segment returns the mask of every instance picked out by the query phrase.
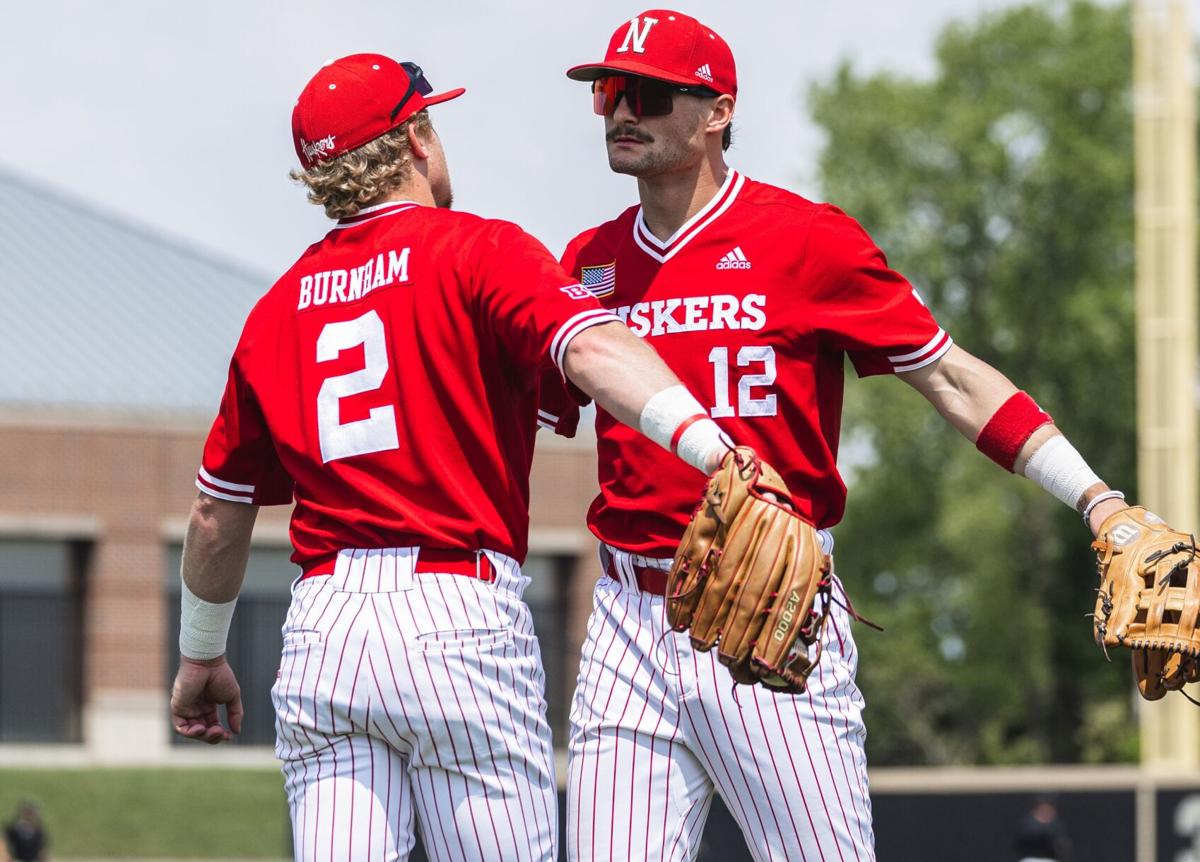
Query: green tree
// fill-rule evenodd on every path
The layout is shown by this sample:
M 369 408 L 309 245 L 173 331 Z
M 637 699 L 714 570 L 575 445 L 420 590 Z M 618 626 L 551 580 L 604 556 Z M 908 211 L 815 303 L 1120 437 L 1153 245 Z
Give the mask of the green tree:
M 812 112 L 829 137 L 819 165 L 824 194 L 863 223 L 899 270 L 908 275 L 957 343 L 1003 371 L 1038 400 L 1103 477 L 1134 494 L 1133 164 L 1129 9 L 1083 2 L 1056 2 L 1020 6 L 946 28 L 937 45 L 937 72 L 931 80 L 857 74 L 848 64 L 812 91 Z M 1127 655 L 1107 664 L 1091 640 L 1089 611 L 1097 578 L 1086 531 L 1078 516 L 1025 479 L 1005 474 L 950 428 L 915 391 L 884 377 L 848 386 L 843 453 L 851 489 L 846 521 L 837 530 L 839 567 L 860 610 L 887 626 L 886 634 L 860 630 L 860 682 L 868 701 L 869 751 L 875 764 L 1112 761 L 1137 757 Z

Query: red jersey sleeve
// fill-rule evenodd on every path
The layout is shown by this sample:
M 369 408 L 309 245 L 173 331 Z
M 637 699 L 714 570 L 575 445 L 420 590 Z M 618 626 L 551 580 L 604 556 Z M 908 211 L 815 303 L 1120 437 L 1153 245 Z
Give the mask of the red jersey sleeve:
M 556 373 L 551 369 L 546 369 L 540 377 L 538 425 L 570 439 L 575 436 L 580 418 L 580 407 L 591 402 L 590 398 L 562 375 Z M 578 282 L 580 278 L 578 255 L 581 247 L 592 232 L 585 232 L 568 243 L 560 263 L 565 273 L 574 281 Z
M 941 329 L 911 284 L 889 266 L 883 253 L 855 220 L 828 204 L 817 213 L 810 227 L 805 257 L 805 282 L 814 286 L 812 317 L 828 345 L 848 352 L 859 376 L 912 371 L 938 360 L 952 346 L 952 338 Z
M 580 406 L 578 398 L 582 396 L 585 404 L 589 400 L 572 384 L 564 383 L 563 377 L 552 368 L 547 368 L 542 371 L 539 389 L 538 426 L 554 431 L 558 435 L 569 438 L 575 436 L 580 418 Z
M 602 307 L 588 291 L 570 278 L 542 244 L 514 224 L 490 221 L 475 245 L 478 296 L 486 317 L 519 366 L 536 369 L 550 362 L 561 372 L 567 346 L 574 337 L 591 326 L 612 322 L 620 322 L 620 318 Z
M 205 443 L 202 461 L 196 480 L 197 487 L 205 493 L 227 501 L 259 505 L 282 505 L 291 503 L 293 496 L 293 480 L 281 465 L 258 403 L 244 378 L 235 354 L 218 414 Z

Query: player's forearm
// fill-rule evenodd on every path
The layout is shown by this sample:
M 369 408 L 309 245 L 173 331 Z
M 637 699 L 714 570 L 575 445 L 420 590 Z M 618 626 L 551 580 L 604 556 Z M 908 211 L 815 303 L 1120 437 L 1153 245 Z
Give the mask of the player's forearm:
M 210 660 L 224 654 L 229 627 L 244 577 L 249 552 L 251 535 L 258 510 L 258 506 L 222 501 L 201 492 L 193 505 L 184 544 L 181 571 L 182 580 L 180 642 L 181 655 L 194 660 Z
M 1104 518 L 1123 505 L 1118 498 L 1103 499 L 1089 510 L 1089 504 L 1098 497 L 1109 494 L 1110 489 L 1091 469 L 1044 412 L 999 371 L 956 346 L 938 362 L 901 377 L 924 395 L 942 416 L 983 451 L 1003 466 L 1034 481 L 1063 502 L 1088 515 L 1089 526 L 1095 531 Z
M 563 367 L 569 379 L 621 423 L 637 428 L 642 410 L 651 397 L 663 389 L 680 383 L 676 375 L 665 365 L 652 348 L 630 332 L 627 327 L 616 323 L 608 323 L 587 329 L 574 338 L 568 346 Z
M 984 427 L 1006 401 L 1018 392 L 1018 388 L 999 371 L 955 345 L 937 362 L 918 370 L 899 374 L 900 378 L 920 392 L 950 424 L 974 443 Z
M 617 420 L 639 431 L 704 472 L 715 471 L 728 443 L 707 413 L 652 348 L 619 323 L 609 323 L 592 327 L 579 334 L 568 345 L 563 365 L 567 377 Z
M 188 588 L 202 599 L 212 602 L 224 602 L 236 598 L 241 587 L 249 554 L 251 536 L 258 510 L 258 506 L 223 501 L 200 492 L 191 510 L 182 556 L 181 575 Z

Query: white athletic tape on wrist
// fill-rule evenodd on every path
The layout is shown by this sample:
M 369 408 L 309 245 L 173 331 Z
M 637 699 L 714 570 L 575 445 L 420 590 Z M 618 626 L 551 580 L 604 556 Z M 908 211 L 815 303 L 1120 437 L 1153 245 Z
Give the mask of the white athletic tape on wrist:
M 1073 509 L 1077 509 L 1079 500 L 1087 489 L 1101 481 L 1095 472 L 1089 467 L 1080 454 L 1063 435 L 1054 435 L 1033 453 L 1025 467 L 1024 475 L 1041 486 L 1051 494 Z
M 683 432 L 677 444 L 677 455 L 687 463 L 706 473 L 713 469 L 711 456 L 714 451 L 722 453 L 734 447 L 731 440 L 711 418 L 705 418 L 695 422 Z
M 644 407 L 639 418 L 639 430 L 647 437 L 701 471 L 706 473 L 710 454 L 716 446 L 725 446 L 720 428 L 708 416 L 708 412 L 684 386 L 680 384 L 665 389 L 652 396 Z M 690 422 L 676 441 L 675 437 L 683 424 Z
M 181 620 L 179 642 L 181 656 L 197 660 L 206 660 L 219 657 L 226 652 L 227 639 L 237 599 L 222 603 L 213 603 L 202 599 L 191 592 L 186 583 L 181 578 Z

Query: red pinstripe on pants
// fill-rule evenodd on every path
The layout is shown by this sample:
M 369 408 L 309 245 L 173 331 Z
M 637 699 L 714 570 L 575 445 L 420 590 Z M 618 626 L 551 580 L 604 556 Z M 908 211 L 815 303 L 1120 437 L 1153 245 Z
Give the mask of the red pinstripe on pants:
M 597 584 L 571 717 L 566 827 L 569 860 L 694 860 L 714 791 L 722 794 L 756 860 L 808 860 L 812 862 L 868 862 L 875 859 L 864 747 L 863 700 L 854 681 L 857 655 L 845 610 L 835 604 L 824 638 L 824 652 L 804 695 L 778 695 L 758 686 L 737 686 L 713 653 L 695 653 L 686 636 L 669 631 L 662 597 L 639 591 L 633 565 L 663 568 L 670 565 L 608 548 L 618 578 L 605 577 Z
M 285 627 L 281 672 L 272 693 L 277 715 L 277 755 L 282 762 L 293 827 L 295 858 L 301 862 L 348 862 L 408 859 L 418 823 L 426 853 L 432 860 L 528 860 L 540 862 L 557 858 L 556 790 L 549 728 L 545 720 L 544 675 L 528 609 L 520 597 L 527 581 L 513 559 L 485 551 L 497 575 L 492 583 L 461 575 L 414 572 L 416 548 L 342 551 L 333 574 L 298 580 Z

